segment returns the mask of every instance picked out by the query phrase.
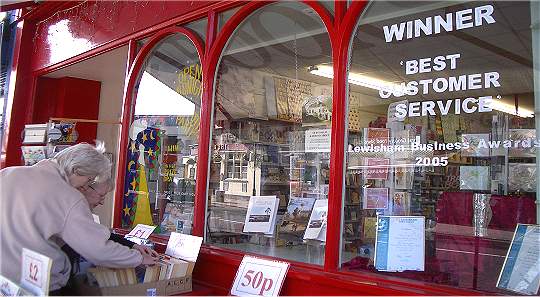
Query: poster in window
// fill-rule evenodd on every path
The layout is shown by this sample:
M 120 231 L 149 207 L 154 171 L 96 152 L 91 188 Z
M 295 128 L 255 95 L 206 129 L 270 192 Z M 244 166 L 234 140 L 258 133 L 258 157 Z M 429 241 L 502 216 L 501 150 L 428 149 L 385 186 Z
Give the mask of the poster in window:
M 326 225 L 327 220 L 328 204 L 328 199 L 320 199 L 315 201 L 306 230 L 304 234 L 304 239 L 309 239 L 316 240 L 325 241 L 325 235 L 323 240 L 323 234 L 321 234 Z

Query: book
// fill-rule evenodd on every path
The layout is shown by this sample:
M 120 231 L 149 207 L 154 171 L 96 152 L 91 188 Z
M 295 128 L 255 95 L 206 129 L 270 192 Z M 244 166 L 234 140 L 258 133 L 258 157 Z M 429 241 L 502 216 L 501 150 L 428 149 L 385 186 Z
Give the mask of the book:
M 160 230 L 162 234 L 169 234 L 172 232 L 187 234 L 191 234 L 192 225 L 193 209 L 193 205 L 187 205 L 182 203 L 168 202 L 165 208 L 162 220 L 160 224 Z
M 306 229 L 313 206 L 316 200 L 313 198 L 303 198 L 290 196 L 288 205 L 286 213 L 284 215 L 279 228 L 280 233 L 286 233 L 301 236 Z
M 364 175 L 366 179 L 387 180 L 389 171 L 390 159 L 386 158 L 365 158 L 364 161 L 366 167 L 364 170 Z
M 25 124 L 24 135 L 23 144 L 43 144 L 46 142 L 47 128 L 48 124 L 27 124 L 26 126 Z
M 411 189 L 412 187 L 413 182 L 414 178 L 414 166 L 409 166 L 407 162 L 405 161 L 396 161 L 395 172 L 394 176 L 395 184 L 395 189 Z
M 390 133 L 390 129 L 386 128 L 364 128 L 365 142 L 366 145 L 372 145 L 376 146 L 381 145 L 388 145 L 389 143 Z
M 399 216 L 406 216 L 410 214 L 410 194 L 406 192 L 395 192 L 392 197 L 392 215 Z
M 249 201 L 244 224 L 243 232 L 248 232 L 270 234 L 274 234 L 276 213 L 279 205 L 279 199 L 275 196 L 251 196 Z
M 328 201 L 327 199 L 320 199 L 315 201 L 309 220 L 307 227 L 305 231 L 303 239 L 309 239 L 325 241 L 325 236 L 324 234 L 324 240 L 321 240 L 323 237 L 321 234 L 323 227 L 325 227 L 327 221 Z
M 388 192 L 388 188 L 374 188 L 368 187 L 364 189 L 363 206 L 364 209 L 387 209 L 389 202 Z
M 365 240 L 370 240 L 375 239 L 377 221 L 377 217 L 364 217 L 363 220 L 363 229 L 362 238 Z
M 33 165 L 46 158 L 47 147 L 45 146 L 22 146 L 21 148 L 24 161 L 24 165 L 29 166 Z

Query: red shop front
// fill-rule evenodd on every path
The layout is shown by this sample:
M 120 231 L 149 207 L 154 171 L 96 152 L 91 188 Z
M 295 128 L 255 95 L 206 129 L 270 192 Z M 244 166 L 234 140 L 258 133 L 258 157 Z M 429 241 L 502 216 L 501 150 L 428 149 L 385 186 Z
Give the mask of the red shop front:
M 21 153 L 27 145 L 20 136 L 26 124 L 75 123 L 79 141 L 104 140 L 115 166 L 116 185 L 114 197 L 98 211 L 102 222 L 122 233 L 139 223 L 157 226 L 153 239 L 162 250 L 171 231 L 201 236 L 205 239 L 194 273 L 194 284 L 208 295 L 226 295 L 244 254 L 291 262 L 281 295 L 453 295 L 508 294 L 496 286 L 516 225 L 538 223 L 536 125 L 535 110 L 539 78 L 532 65 L 538 62 L 540 5 L 535 1 L 527 2 L 288 1 L 280 2 L 252 1 L 133 1 L 50 1 L 23 7 L 18 22 L 6 123 L 6 166 L 17 166 L 27 159 Z M 381 218 L 409 217 L 424 222 L 387 253 L 389 263 L 406 257 L 410 263 L 400 268 L 385 266 L 375 260 L 377 228 Z M 249 228 L 253 201 L 262 195 L 275 200 L 270 229 L 262 234 Z M 322 224 L 314 224 L 316 209 Z

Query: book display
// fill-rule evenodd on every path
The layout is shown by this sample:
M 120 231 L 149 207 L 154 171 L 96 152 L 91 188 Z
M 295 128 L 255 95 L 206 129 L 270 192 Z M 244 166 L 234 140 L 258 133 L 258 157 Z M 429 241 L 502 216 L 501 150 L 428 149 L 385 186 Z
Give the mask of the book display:
M 78 275 L 75 279 L 75 287 L 76 291 L 88 295 L 145 295 L 154 289 L 154 295 L 173 295 L 181 293 L 190 292 L 192 288 L 191 276 L 197 259 L 202 241 L 201 237 L 192 236 L 173 232 L 170 237 L 165 254 L 160 255 L 158 263 L 152 266 L 141 265 L 135 268 L 116 268 L 96 267 L 88 268 L 85 275 Z

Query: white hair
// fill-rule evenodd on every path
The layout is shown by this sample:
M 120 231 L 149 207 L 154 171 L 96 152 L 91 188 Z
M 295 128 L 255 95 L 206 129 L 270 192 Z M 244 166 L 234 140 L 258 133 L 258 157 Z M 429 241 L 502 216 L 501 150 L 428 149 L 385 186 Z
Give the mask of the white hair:
M 96 181 L 105 180 L 111 178 L 111 163 L 108 158 L 104 155 L 105 150 L 104 143 L 100 141 L 96 141 L 96 147 L 87 143 L 81 143 L 65 149 L 58 153 L 54 158 L 59 165 L 64 174 L 69 177 L 70 175 L 75 174 L 82 176 L 96 177 Z

